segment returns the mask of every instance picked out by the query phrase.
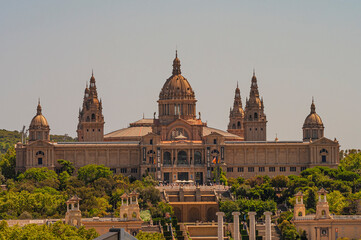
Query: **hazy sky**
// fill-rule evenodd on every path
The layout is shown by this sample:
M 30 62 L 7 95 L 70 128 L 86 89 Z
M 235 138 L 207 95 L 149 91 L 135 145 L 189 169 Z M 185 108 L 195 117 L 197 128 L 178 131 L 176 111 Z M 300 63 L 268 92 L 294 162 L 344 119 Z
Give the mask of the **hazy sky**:
M 76 136 L 79 108 L 82 104 L 84 89 L 93 68 L 99 95 L 102 99 L 106 133 L 122 128 L 143 116 L 151 118 L 156 110 L 159 93 L 166 79 L 170 76 L 176 47 L 182 66 L 182 74 L 189 80 L 198 100 L 196 109 L 202 113 L 202 120 L 207 121 L 209 126 L 225 130 L 228 124 L 229 110 L 233 103 L 234 91 L 238 80 L 240 86 L 243 104 L 249 93 L 252 71 L 255 67 L 260 93 L 263 97 L 268 121 L 267 138 L 272 141 L 277 133 L 280 140 L 302 140 L 302 124 L 310 111 L 311 98 L 315 96 L 316 110 L 324 122 L 326 137 L 339 140 L 342 149 L 361 148 L 361 109 L 360 105 L 361 91 L 361 4 L 360 0 L 336 1 L 288 1 L 213 1 L 209 0 L 179 1 L 105 1 L 47 1 L 4 1 L 0 0 L 0 67 L 1 79 L 0 98 L 1 106 L 0 128 L 11 130 L 20 130 L 24 124 L 28 127 L 36 112 L 37 98 L 41 98 L 43 113 L 50 125 L 52 134 L 65 134 Z

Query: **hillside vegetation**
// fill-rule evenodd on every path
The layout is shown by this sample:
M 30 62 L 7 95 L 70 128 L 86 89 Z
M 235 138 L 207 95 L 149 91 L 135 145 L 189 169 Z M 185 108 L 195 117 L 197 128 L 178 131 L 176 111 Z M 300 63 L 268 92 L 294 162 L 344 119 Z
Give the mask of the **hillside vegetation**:
M 17 143 L 21 141 L 21 133 L 18 131 L 11 131 L 3 129 L 0 129 L 0 155 L 6 153 L 10 147 L 12 147 Z M 54 142 L 75 142 L 77 138 L 72 138 L 66 134 L 64 135 L 50 135 L 50 140 Z

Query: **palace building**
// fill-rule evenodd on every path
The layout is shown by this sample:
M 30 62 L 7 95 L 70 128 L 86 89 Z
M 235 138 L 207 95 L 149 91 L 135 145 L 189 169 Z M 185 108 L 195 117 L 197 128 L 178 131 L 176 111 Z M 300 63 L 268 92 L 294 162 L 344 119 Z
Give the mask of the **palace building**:
M 93 74 L 90 79 L 90 85 L 86 87 L 82 106 L 79 112 L 79 120 L 77 128 L 78 142 L 67 143 L 57 142 L 51 142 L 49 137 L 50 127 L 44 115 L 39 101 L 36 115 L 32 120 L 29 127 L 29 137 L 28 142 L 16 144 L 17 157 L 16 162 L 16 170 L 21 171 L 35 167 L 45 167 L 55 170 L 60 169 L 57 159 L 63 159 L 71 161 L 77 169 L 88 164 L 102 164 L 112 169 L 113 173 L 121 173 L 139 178 L 146 173 L 153 174 L 157 180 L 171 183 L 180 180 L 193 181 L 199 183 L 205 183 L 212 178 L 212 172 L 215 167 L 221 166 L 227 173 L 228 177 L 243 177 L 247 178 L 257 175 L 267 175 L 271 176 L 297 174 L 308 167 L 321 166 L 336 167 L 339 162 L 339 144 L 337 140 L 330 140 L 324 136 L 324 126 L 320 116 L 316 112 L 314 101 L 312 101 L 310 114 L 306 118 L 302 127 L 303 139 L 296 141 L 266 141 L 267 120 L 263 100 L 260 96 L 257 78 L 254 72 L 251 81 L 250 93 L 243 108 L 239 87 L 235 88 L 234 103 L 230 111 L 227 131 L 212 128 L 202 121 L 200 112 L 197 118 L 196 109 L 196 95 L 189 82 L 181 73 L 181 64 L 176 52 L 172 74 L 165 82 L 159 94 L 158 107 L 158 118 L 155 114 L 153 119 L 143 119 L 130 123 L 129 127 L 111 132 L 104 135 L 104 117 L 102 113 L 102 102 L 98 97 L 95 78 Z

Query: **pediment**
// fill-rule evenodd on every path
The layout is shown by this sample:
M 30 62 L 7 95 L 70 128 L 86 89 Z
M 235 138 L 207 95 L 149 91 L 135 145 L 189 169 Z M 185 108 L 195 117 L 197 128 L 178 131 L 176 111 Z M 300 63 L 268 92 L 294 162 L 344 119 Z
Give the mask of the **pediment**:
M 316 140 L 309 144 L 312 145 L 337 145 L 339 144 L 337 140 L 335 141 L 333 141 L 325 137 L 323 137 L 321 138 Z
M 53 144 L 46 141 L 41 140 L 37 140 L 37 141 L 32 142 L 27 145 L 30 147 L 51 147 L 55 146 Z
M 185 127 L 189 127 L 188 128 L 192 126 L 185 120 L 183 119 L 178 119 L 174 121 L 168 125 L 167 126 L 168 129 L 171 129 L 177 126 Z

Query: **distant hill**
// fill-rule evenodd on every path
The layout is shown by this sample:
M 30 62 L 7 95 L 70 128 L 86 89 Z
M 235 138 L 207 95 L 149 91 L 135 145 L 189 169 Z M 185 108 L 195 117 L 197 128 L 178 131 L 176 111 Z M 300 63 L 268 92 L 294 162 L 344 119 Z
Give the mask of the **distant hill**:
M 13 146 L 17 143 L 21 141 L 21 133 L 15 130 L 16 131 L 9 131 L 4 129 L 0 129 L 0 154 L 2 154 L 6 152 L 9 148 Z M 71 137 L 66 134 L 64 135 L 50 135 L 50 140 L 54 142 L 73 142 L 77 141 L 77 139 Z
M 0 154 L 1 154 L 5 153 L 8 149 L 18 142 L 21 141 L 21 133 L 17 131 L 9 131 L 4 129 L 0 129 Z

